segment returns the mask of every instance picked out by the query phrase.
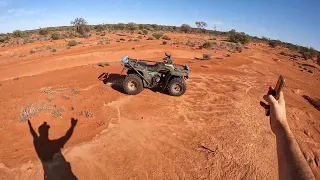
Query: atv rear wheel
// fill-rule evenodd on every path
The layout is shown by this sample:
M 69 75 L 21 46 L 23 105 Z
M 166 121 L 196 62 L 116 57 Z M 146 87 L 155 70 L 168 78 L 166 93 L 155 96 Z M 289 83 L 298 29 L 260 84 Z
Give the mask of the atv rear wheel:
M 126 94 L 127 93 L 129 95 L 135 95 L 140 93 L 143 89 L 143 85 L 142 81 L 138 75 L 134 74 L 128 74 L 125 79 L 123 83 L 123 88 Z
M 186 91 L 186 84 L 183 78 L 173 78 L 168 85 L 167 89 L 169 94 L 172 96 L 179 96 L 183 95 Z

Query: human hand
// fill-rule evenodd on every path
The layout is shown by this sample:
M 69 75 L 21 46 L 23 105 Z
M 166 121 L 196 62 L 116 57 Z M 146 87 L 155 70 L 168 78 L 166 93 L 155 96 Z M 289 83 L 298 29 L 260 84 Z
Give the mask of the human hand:
M 78 121 L 77 119 L 71 118 L 71 124 L 72 126 L 76 126 L 76 125 Z
M 278 101 L 270 94 L 273 92 L 273 88 L 271 87 L 270 86 L 268 94 L 263 96 L 264 100 L 268 102 L 268 105 L 265 103 L 261 101 L 260 104 L 262 106 L 266 109 L 270 109 L 270 122 L 271 128 L 274 134 L 276 134 L 281 130 L 288 128 L 289 128 L 286 116 L 286 112 L 284 96 L 282 91 L 280 92 Z

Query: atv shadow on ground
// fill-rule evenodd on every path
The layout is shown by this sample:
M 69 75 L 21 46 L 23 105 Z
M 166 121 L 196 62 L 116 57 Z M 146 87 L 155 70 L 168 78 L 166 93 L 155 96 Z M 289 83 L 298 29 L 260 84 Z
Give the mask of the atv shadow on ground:
M 102 81 L 103 81 L 104 84 L 110 83 L 112 88 L 115 90 L 124 94 L 126 94 L 123 89 L 123 86 L 122 85 L 124 80 L 126 76 L 126 75 L 115 74 L 111 73 L 112 74 L 106 73 L 101 74 L 98 78 L 98 79 Z

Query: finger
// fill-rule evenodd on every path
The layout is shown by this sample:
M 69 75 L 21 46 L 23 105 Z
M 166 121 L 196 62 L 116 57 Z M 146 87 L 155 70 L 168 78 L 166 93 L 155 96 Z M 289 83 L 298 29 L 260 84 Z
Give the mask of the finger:
M 274 105 L 278 102 L 277 101 L 272 95 L 266 95 L 262 97 L 264 98 L 263 99 L 267 101 L 269 105 Z
M 285 103 L 284 96 L 282 91 L 280 91 L 279 96 L 278 103 L 280 104 L 284 104 Z
M 271 107 L 265 103 L 261 101 L 260 100 L 260 105 L 265 109 L 269 109 Z

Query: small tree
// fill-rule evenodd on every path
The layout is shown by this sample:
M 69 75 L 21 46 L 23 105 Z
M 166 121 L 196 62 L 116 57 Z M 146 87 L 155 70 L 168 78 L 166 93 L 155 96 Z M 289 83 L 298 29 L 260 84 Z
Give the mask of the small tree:
M 201 30 L 202 33 L 205 33 L 206 32 L 205 28 L 207 27 L 207 23 L 205 22 L 200 21 L 196 21 L 195 23 L 197 27 Z
M 189 33 L 191 30 L 191 29 L 190 25 L 186 24 L 182 24 L 184 25 L 181 25 L 180 30 L 185 33 Z
M 89 26 L 86 24 L 88 24 L 86 20 L 84 18 L 80 17 L 76 17 L 74 21 L 71 21 L 71 25 L 75 26 L 76 28 L 76 32 L 80 34 L 83 38 L 84 37 L 88 36 L 88 33 L 90 30 Z

